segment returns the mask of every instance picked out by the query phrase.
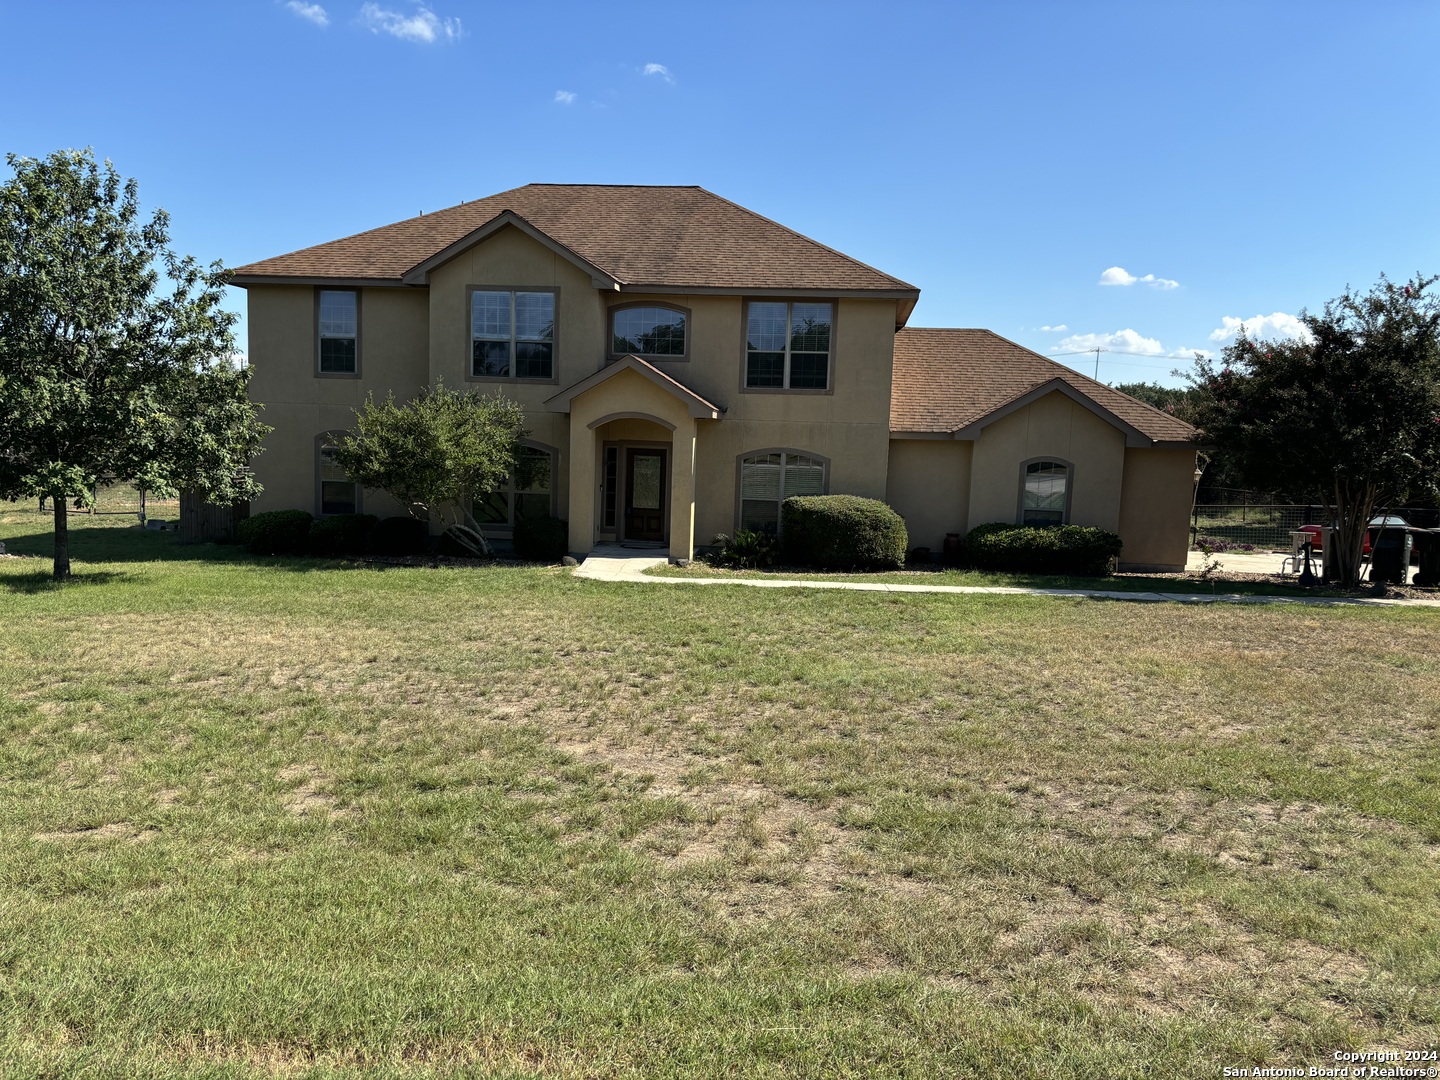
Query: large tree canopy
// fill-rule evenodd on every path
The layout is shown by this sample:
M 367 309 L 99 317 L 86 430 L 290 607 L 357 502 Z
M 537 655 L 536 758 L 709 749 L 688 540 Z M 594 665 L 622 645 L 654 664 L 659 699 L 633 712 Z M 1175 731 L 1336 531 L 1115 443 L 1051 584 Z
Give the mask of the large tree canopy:
M 191 487 L 207 498 L 228 502 L 250 497 L 259 490 L 247 468 L 265 431 L 246 395 L 249 370 L 235 362 L 234 315 L 220 308 L 225 272 L 218 263 L 208 268 L 171 250 L 165 211 L 142 221 L 135 180 L 122 181 L 110 162 L 98 164 L 89 151 L 58 151 L 40 160 L 7 155 L 14 176 L 0 188 L 0 498 L 49 497 L 55 505 L 55 578 L 70 576 L 67 518 L 68 500 L 85 501 L 97 483 L 133 482 L 164 494 Z
M 359 411 L 354 431 L 338 440 L 332 454 L 349 478 L 367 488 L 383 490 L 408 507 L 413 516 L 439 519 L 458 543 L 477 554 L 490 552 L 472 511 L 475 501 L 489 492 L 503 487 L 512 472 L 523 467 L 537 468 L 520 454 L 524 414 L 521 405 L 500 395 L 461 394 L 438 383 L 411 401 L 398 404 L 391 395 L 379 403 L 372 396 Z M 520 476 L 522 487 L 537 478 Z
M 1413 498 L 1434 498 L 1440 478 L 1440 302 L 1430 290 L 1436 279 L 1417 277 L 1402 285 L 1383 279 L 1367 293 L 1348 292 L 1328 303 L 1320 314 L 1301 313 L 1309 336 L 1304 340 L 1257 342 L 1242 336 L 1216 361 L 1199 358 L 1192 378 L 1194 422 L 1203 429 L 1203 440 L 1222 448 L 1232 469 L 1253 487 L 1324 506 L 1336 527 L 1334 553 L 1343 582 L 1358 582 L 1366 525 L 1378 511 Z

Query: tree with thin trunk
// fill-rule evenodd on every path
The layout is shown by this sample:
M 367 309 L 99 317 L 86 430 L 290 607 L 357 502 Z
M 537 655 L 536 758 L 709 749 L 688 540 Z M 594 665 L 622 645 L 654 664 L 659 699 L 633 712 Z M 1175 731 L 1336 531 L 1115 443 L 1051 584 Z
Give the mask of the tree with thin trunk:
M 1414 498 L 1435 498 L 1440 484 L 1440 301 L 1430 289 L 1437 279 L 1418 276 L 1401 285 L 1383 278 L 1367 294 L 1350 291 L 1328 303 L 1320 314 L 1301 313 L 1307 333 L 1301 340 L 1256 342 L 1242 334 L 1218 362 L 1199 357 L 1191 377 L 1193 420 L 1201 430 L 1200 441 L 1219 447 L 1231 468 L 1251 487 L 1322 506 L 1334 530 L 1328 559 L 1344 585 L 1358 584 L 1367 525 L 1376 514 Z
M 520 404 L 501 395 L 462 394 L 437 383 L 409 402 L 397 403 L 391 394 L 383 402 L 370 397 L 359 411 L 354 430 L 336 441 L 331 457 L 354 483 L 388 493 L 423 521 L 439 520 L 453 540 L 476 555 L 489 555 L 491 550 L 474 515 L 474 505 L 488 493 L 504 488 L 513 472 L 522 488 L 539 479 L 532 471 L 549 465 L 521 453 L 524 413 Z
M 142 219 L 135 180 L 122 180 L 109 161 L 99 164 L 89 150 L 55 152 L 42 159 L 6 156 L 14 175 L 0 187 L 0 498 L 40 497 L 54 508 L 54 578 L 71 576 L 67 510 L 87 504 L 97 485 L 129 482 L 166 496 L 188 488 L 217 503 L 248 499 L 260 490 L 247 468 L 267 430 L 246 394 L 249 370 L 237 360 L 232 327 L 237 317 L 221 308 L 225 272 L 217 262 L 208 268 L 171 250 L 166 212 Z

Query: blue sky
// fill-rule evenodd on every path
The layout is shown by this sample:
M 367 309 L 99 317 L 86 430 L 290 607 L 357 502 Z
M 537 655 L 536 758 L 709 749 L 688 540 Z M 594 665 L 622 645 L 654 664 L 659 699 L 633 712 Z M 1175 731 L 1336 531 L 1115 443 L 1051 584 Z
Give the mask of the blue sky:
M 912 326 L 984 326 L 1047 354 L 1102 346 L 1101 379 L 1162 381 L 1196 349 L 1219 350 L 1238 319 L 1264 335 L 1284 333 L 1300 310 L 1379 277 L 1440 271 L 1440 218 L 1437 213 L 1440 5 L 1426 2 L 972 3 L 501 4 L 446 0 L 69 3 L 13 0 L 4 7 L 5 61 L 0 67 L 0 149 L 29 156 L 87 144 L 138 181 L 144 202 L 170 210 L 178 249 L 234 266 L 532 182 L 696 183 L 921 287 Z M 1095 356 L 1060 357 L 1091 374 Z

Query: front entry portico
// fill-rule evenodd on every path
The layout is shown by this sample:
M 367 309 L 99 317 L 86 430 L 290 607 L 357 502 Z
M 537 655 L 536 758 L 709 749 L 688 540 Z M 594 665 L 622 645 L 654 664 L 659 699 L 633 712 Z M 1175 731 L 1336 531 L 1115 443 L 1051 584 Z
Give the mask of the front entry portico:
M 642 359 L 628 355 L 547 400 L 547 410 L 569 414 L 569 547 L 574 554 L 586 554 L 602 539 L 667 542 L 671 559 L 693 558 L 696 442 L 699 421 L 720 419 L 723 411 Z

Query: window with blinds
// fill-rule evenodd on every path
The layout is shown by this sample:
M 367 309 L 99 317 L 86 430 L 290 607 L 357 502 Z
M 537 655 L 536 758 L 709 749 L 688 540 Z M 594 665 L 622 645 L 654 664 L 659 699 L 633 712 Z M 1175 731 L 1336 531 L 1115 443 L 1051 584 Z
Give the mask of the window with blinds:
M 794 451 L 782 450 L 750 455 L 742 458 L 740 464 L 740 493 L 739 526 L 741 530 L 779 535 L 781 527 L 780 506 L 784 499 L 794 496 L 826 494 L 827 485 L 826 464 L 822 459 Z
M 502 291 L 473 290 L 471 294 L 471 377 L 486 377 L 549 380 L 554 377 L 555 293 L 549 292 Z
M 358 293 L 353 290 L 320 290 L 318 294 L 318 371 L 323 374 L 358 374 Z

